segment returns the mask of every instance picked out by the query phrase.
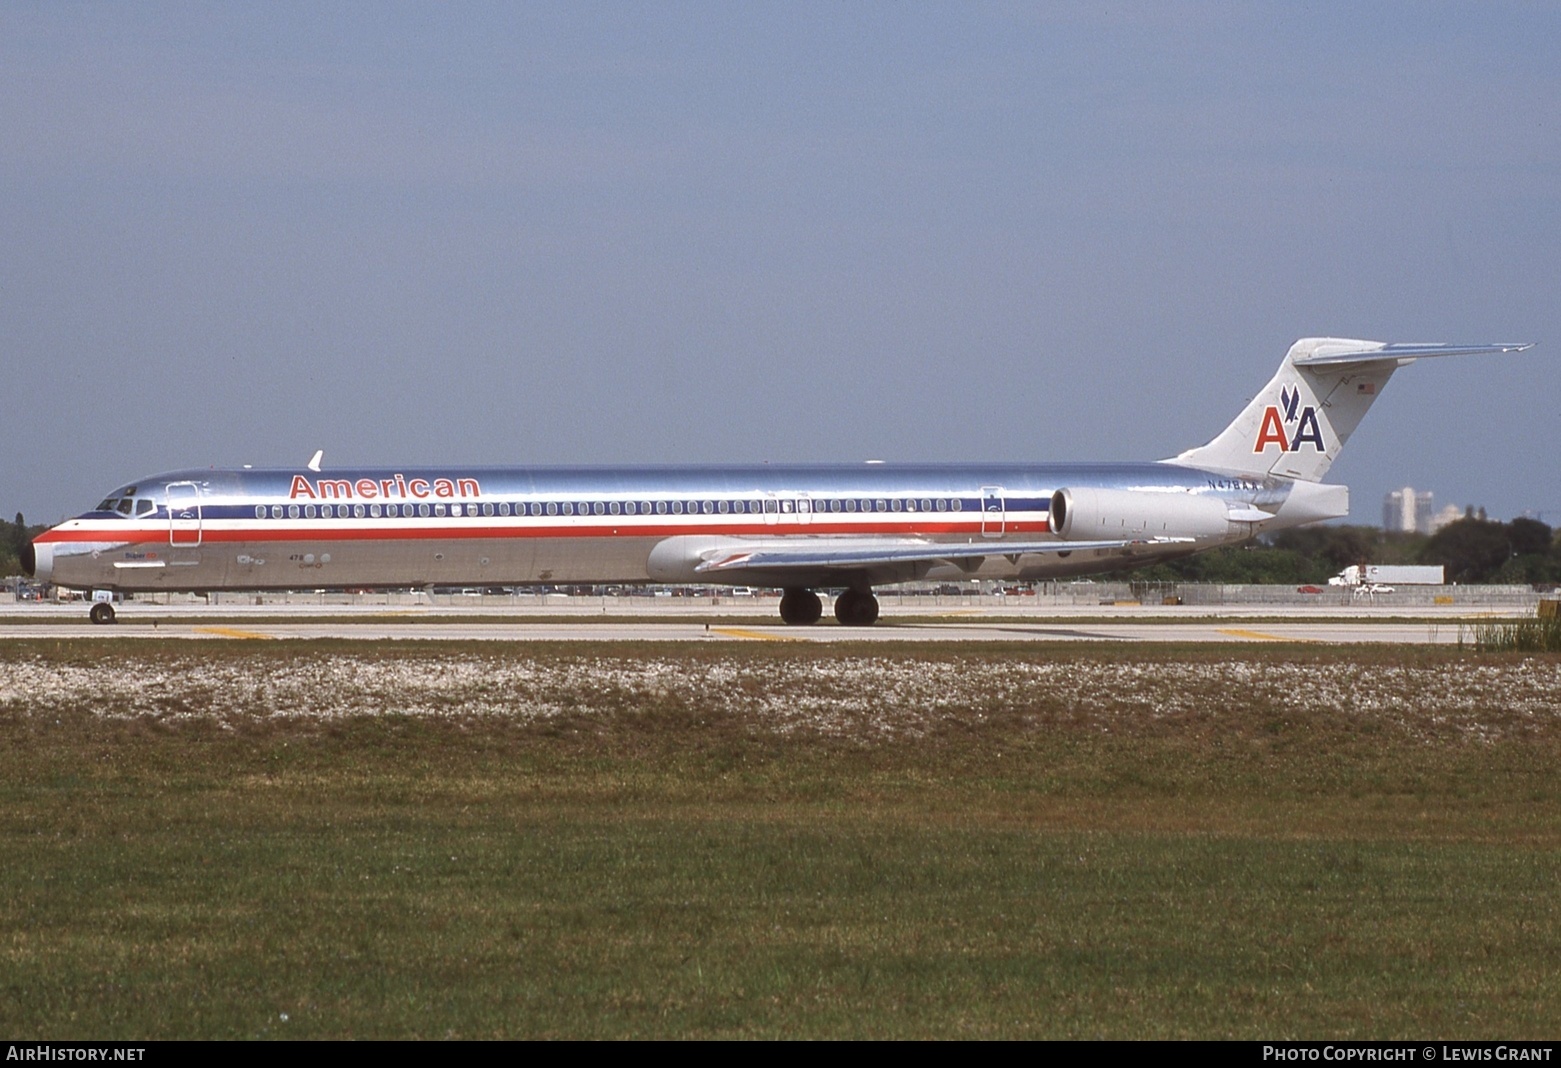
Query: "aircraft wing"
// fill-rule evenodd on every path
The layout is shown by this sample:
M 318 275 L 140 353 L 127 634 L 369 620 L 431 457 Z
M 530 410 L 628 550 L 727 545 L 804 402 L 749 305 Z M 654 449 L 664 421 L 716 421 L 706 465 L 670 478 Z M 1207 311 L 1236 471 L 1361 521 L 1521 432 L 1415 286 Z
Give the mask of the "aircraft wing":
M 746 570 L 769 571 L 837 569 L 850 570 L 887 565 L 975 562 L 988 557 L 1007 557 L 1012 559 L 1031 554 L 1059 554 L 1096 550 L 1149 548 L 1193 541 L 1189 538 L 1169 538 L 1146 540 L 1061 541 L 1055 540 L 1040 542 L 991 541 L 962 543 L 943 543 L 912 539 L 798 539 L 794 545 L 769 543 L 751 550 L 732 544 L 706 558 L 694 571 L 707 574 Z

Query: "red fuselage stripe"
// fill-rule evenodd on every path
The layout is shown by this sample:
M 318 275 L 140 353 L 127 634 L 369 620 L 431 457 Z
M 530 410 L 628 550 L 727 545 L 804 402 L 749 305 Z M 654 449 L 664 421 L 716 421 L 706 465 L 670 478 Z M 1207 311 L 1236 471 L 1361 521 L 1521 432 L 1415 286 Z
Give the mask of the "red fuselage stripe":
M 488 525 L 404 526 L 390 522 L 378 527 L 286 526 L 267 524 L 241 528 L 207 527 L 174 530 L 178 545 L 199 536 L 201 542 L 466 540 L 471 539 L 649 537 L 663 538 L 682 535 L 757 536 L 845 535 L 874 536 L 981 535 L 981 522 L 884 523 L 867 526 L 815 521 L 804 524 L 725 524 L 717 526 L 606 524 L 555 526 L 502 526 Z M 37 543 L 62 542 L 169 543 L 170 533 L 167 524 L 152 527 L 126 527 L 80 530 L 53 529 L 37 537 Z M 1021 522 L 1010 519 L 1002 525 L 1005 533 L 1044 533 L 1050 529 L 1046 519 Z

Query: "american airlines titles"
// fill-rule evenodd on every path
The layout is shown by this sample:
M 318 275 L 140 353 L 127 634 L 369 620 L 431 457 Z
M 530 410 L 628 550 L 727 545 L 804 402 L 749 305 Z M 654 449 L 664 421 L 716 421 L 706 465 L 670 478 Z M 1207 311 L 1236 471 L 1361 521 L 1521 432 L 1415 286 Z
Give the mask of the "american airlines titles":
M 385 499 L 463 498 L 480 497 L 482 493 L 478 480 L 470 478 L 436 478 L 432 480 L 416 477 L 409 479 L 399 473 L 389 478 L 380 479 L 360 478 L 356 480 L 340 479 L 323 479 L 313 480 L 301 475 L 293 476 L 288 499 Z

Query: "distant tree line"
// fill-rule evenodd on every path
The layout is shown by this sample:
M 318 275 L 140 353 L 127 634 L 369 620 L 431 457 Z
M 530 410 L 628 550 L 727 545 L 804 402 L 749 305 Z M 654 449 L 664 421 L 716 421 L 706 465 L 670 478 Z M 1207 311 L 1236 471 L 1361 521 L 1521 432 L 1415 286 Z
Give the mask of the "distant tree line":
M 1431 536 L 1359 526 L 1315 526 L 1288 530 L 1238 546 L 1208 552 L 1135 573 L 1134 577 L 1150 581 L 1226 583 L 1322 584 L 1352 564 L 1416 564 L 1443 565 L 1446 582 L 1461 584 L 1482 583 L 1550 585 L 1561 584 L 1561 537 L 1546 524 L 1524 517 L 1505 523 L 1471 515 L 1450 524 Z

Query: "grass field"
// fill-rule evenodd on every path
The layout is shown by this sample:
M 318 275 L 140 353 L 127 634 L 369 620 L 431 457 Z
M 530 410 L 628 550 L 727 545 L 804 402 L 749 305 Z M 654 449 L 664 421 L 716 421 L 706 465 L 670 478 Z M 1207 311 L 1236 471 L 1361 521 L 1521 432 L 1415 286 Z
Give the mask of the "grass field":
M 0 1032 L 25 1038 L 318 1037 L 1556 1037 L 1561 1025 L 1561 657 L 1397 648 L 1033 646 L 518 646 L 417 643 L 40 641 L 0 644 Z

